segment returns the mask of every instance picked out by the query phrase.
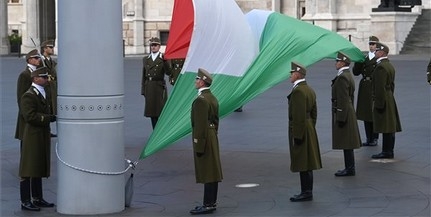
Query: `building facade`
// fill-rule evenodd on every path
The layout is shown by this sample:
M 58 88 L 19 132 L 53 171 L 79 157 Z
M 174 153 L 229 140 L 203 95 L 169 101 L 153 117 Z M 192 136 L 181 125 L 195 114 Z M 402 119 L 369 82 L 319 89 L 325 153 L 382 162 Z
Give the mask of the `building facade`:
M 410 12 L 373 12 L 372 9 L 379 6 L 381 0 L 296 0 L 235 0 L 245 14 L 253 9 L 273 10 L 313 24 L 338 33 L 347 39 L 351 40 L 360 50 L 368 50 L 367 40 L 370 35 L 376 35 L 391 48 L 391 54 L 398 54 L 401 49 L 406 38 L 416 19 L 420 15 L 422 10 L 431 8 L 431 1 L 422 1 L 422 5 L 415 6 Z M 39 46 L 42 41 L 49 39 L 56 39 L 57 12 L 56 5 L 58 0 L 3 0 L 0 6 L 1 13 L 0 24 L 0 34 L 2 38 L 0 46 L 0 54 L 10 54 L 9 35 L 18 34 L 22 39 L 21 52 L 25 53 Z M 161 38 L 163 51 L 167 42 L 174 0 L 122 0 L 124 54 L 134 55 L 149 53 L 148 41 L 152 36 Z

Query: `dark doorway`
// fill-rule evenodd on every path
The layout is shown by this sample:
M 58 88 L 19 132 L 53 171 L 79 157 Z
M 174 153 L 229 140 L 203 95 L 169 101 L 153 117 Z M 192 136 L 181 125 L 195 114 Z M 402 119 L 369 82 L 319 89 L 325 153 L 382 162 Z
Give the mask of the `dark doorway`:
M 56 39 L 56 34 L 55 13 L 55 0 L 43 0 L 39 1 L 39 3 L 40 7 L 39 8 L 40 15 L 39 19 L 40 31 L 40 39 L 41 43 L 46 40 L 52 39 Z

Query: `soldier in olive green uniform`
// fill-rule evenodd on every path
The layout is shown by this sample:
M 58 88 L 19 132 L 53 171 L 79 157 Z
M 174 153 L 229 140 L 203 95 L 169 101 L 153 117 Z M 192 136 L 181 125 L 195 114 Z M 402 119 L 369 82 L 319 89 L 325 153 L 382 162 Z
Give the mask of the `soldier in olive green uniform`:
M 204 183 L 204 194 L 203 205 L 196 207 L 189 212 L 192 214 L 199 214 L 210 213 L 217 209 L 216 208 L 218 187 L 218 182 L 221 182 L 223 178 L 219 150 L 218 134 L 219 120 L 219 107 L 217 98 L 212 94 L 209 88 L 212 82 L 212 77 L 206 70 L 199 68 L 195 83 L 195 88 L 198 89 L 198 97 L 193 101 L 191 112 L 191 119 L 195 173 L 196 183 Z
M 57 63 L 56 61 L 52 59 L 51 55 L 55 54 L 54 53 L 54 40 L 46 40 L 48 41 L 44 41 L 41 45 L 41 52 L 44 65 L 48 70 L 49 78 L 48 83 L 45 89 L 46 89 L 51 106 L 52 112 L 55 116 L 57 113 L 57 73 L 56 71 Z
M 290 170 L 293 172 L 300 172 L 301 193 L 290 198 L 291 202 L 309 201 L 313 199 L 313 171 L 322 168 L 320 152 L 318 139 L 315 127 L 317 118 L 317 109 L 316 96 L 314 90 L 308 86 L 305 80 L 306 70 L 304 67 L 292 61 L 290 81 L 294 84 L 292 91 L 287 97 L 289 106 L 288 112 L 289 124 L 289 143 L 291 162 Z
M 55 122 L 56 116 L 51 114 L 51 110 L 44 87 L 48 81 L 48 71 L 45 66 L 36 70 L 31 73 L 32 83 L 30 88 L 22 95 L 20 103 L 20 111 L 26 123 L 22 140 L 22 151 L 20 160 L 19 175 L 21 179 L 20 185 L 21 205 L 22 210 L 39 211 L 41 207 L 53 207 L 55 204 L 46 202 L 43 198 L 42 183 L 42 177 L 50 177 L 50 153 L 51 149 L 50 122 Z
M 355 176 L 355 170 L 354 149 L 357 149 L 361 147 L 361 143 L 355 111 L 353 105 L 354 99 L 355 83 L 352 75 L 349 70 L 350 60 L 344 53 L 338 52 L 335 66 L 338 71 L 337 76 L 332 81 L 332 141 L 332 149 L 342 149 L 344 154 L 345 169 L 337 171 L 334 175 L 337 176 Z
M 41 60 L 37 50 L 33 48 L 26 56 L 26 60 L 27 64 L 25 70 L 22 72 L 20 74 L 17 81 L 17 97 L 18 109 L 20 104 L 20 103 L 22 95 L 30 88 L 32 81 L 31 76 L 31 72 L 36 70 L 40 65 L 41 64 Z M 16 127 L 15 138 L 21 141 L 21 147 L 22 145 L 22 140 L 24 131 L 25 123 L 24 119 L 20 110 L 18 112 L 17 122 Z
M 177 80 L 180 73 L 184 64 L 185 59 L 184 58 L 181 58 L 177 59 L 173 59 L 169 60 L 170 64 L 169 63 L 170 67 L 171 73 L 169 77 L 169 81 L 171 85 L 174 85 Z
M 150 117 L 151 119 L 153 130 L 155 127 L 158 119 L 165 104 L 167 100 L 167 89 L 165 79 L 165 75 L 170 75 L 170 72 L 168 64 L 164 59 L 162 53 L 158 51 L 160 50 L 161 43 L 159 38 L 154 37 L 150 39 L 151 52 L 148 56 L 143 58 L 143 67 L 141 87 L 141 93 L 145 98 L 145 106 L 144 117 Z
M 374 132 L 383 134 L 383 139 L 382 152 L 371 156 L 375 159 L 388 158 L 394 158 L 395 132 L 401 132 L 401 126 L 396 103 L 394 96 L 395 80 L 395 70 L 387 57 L 389 50 L 388 46 L 382 43 L 377 43 L 376 52 L 377 64 L 373 74 L 373 95 L 374 99 L 373 108 L 373 114 Z
M 375 55 L 376 43 L 380 40 L 374 36 L 369 36 L 369 51 L 365 58 L 364 62 L 358 62 L 354 64 L 353 70 L 353 74 L 356 76 L 362 75 L 362 78 L 359 83 L 357 105 L 356 111 L 357 119 L 363 121 L 365 130 L 366 137 L 366 141 L 361 145 L 366 146 L 376 146 L 378 142 L 378 133 L 373 133 L 372 101 L 372 73 L 374 70 L 376 64 L 376 60 Z
M 431 57 L 427 68 L 427 81 L 431 86 Z

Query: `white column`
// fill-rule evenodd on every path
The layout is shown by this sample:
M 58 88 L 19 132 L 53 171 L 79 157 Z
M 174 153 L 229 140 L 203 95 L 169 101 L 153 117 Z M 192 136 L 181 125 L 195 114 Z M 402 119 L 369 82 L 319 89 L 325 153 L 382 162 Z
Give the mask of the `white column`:
M 125 177 L 121 172 L 125 170 L 124 151 L 124 107 L 123 103 L 124 95 L 124 80 L 122 46 L 122 21 L 121 0 L 60 0 L 58 4 L 58 115 L 57 123 L 58 135 L 58 167 L 57 212 L 64 214 L 77 215 L 90 215 L 116 213 L 125 209 Z
M 9 53 L 8 31 L 8 21 L 7 0 L 3 0 L 0 4 L 0 49 L 0 55 L 4 55 Z
M 35 49 L 39 49 L 40 44 L 39 31 L 39 0 L 23 0 L 24 9 L 26 14 L 24 15 L 26 15 L 23 22 L 22 43 L 21 49 L 21 53 L 25 54 L 29 52 L 30 50 Z M 36 47 L 32 42 L 31 38 L 33 39 L 36 45 Z
M 145 30 L 144 26 L 143 7 L 143 0 L 135 0 L 134 7 L 135 13 L 135 17 L 133 23 L 134 33 L 133 38 L 134 36 L 134 49 L 133 54 L 140 54 L 145 53 L 144 31 Z

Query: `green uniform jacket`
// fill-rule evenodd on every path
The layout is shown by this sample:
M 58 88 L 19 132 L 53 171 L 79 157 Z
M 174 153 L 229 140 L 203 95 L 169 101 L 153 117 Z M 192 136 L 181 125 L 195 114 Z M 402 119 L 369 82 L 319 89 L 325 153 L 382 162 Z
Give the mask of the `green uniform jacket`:
M 21 98 L 24 94 L 30 87 L 32 83 L 31 74 L 32 69 L 31 68 L 27 66 L 25 70 L 22 72 L 20 74 L 17 81 L 17 97 L 18 109 L 19 107 L 20 108 L 20 104 Z M 22 140 L 24 131 L 25 123 L 25 122 L 20 109 L 19 109 L 18 112 L 15 136 L 16 139 Z
M 289 143 L 291 162 L 290 170 L 293 172 L 297 172 L 313 170 L 322 168 L 321 158 L 318 139 L 315 127 L 317 118 L 317 108 L 315 92 L 309 87 L 305 81 L 298 83 L 298 84 L 287 97 L 289 106 L 288 110 L 289 124 Z M 302 140 L 301 144 L 294 144 L 294 138 Z
M 141 93 L 145 98 L 145 106 L 144 117 L 159 117 L 164 106 L 167 100 L 167 92 L 165 78 L 165 74 L 168 75 L 170 74 L 169 67 L 167 63 L 163 58 L 162 54 L 160 52 L 158 56 L 153 62 L 151 54 L 143 59 L 143 67 L 141 87 Z
M 49 58 L 44 57 L 43 62 L 44 60 L 45 65 L 48 69 L 49 79 L 47 86 L 45 88 L 47 95 L 48 100 L 50 103 L 51 108 L 53 114 L 57 114 L 57 74 L 56 69 L 57 63 L 51 58 L 47 59 Z
M 396 102 L 394 96 L 394 90 L 395 86 L 394 82 L 395 78 L 395 69 L 387 58 L 385 58 L 378 62 L 374 72 L 373 73 L 373 92 L 374 96 L 373 117 L 373 124 L 374 132 L 379 133 L 393 133 L 401 131 L 401 126 L 398 112 Z
M 355 111 L 353 105 L 354 98 L 355 84 L 353 77 L 350 71 L 346 69 L 338 76 L 333 80 L 332 87 L 332 149 L 356 149 L 361 147 L 361 143 L 359 131 Z M 341 128 L 338 122 L 343 122 L 344 124 Z
M 359 83 L 358 94 L 357 104 L 356 111 L 357 119 L 369 122 L 373 122 L 372 111 L 372 105 L 373 101 L 372 96 L 372 73 L 375 67 L 376 63 L 376 58 L 369 59 L 368 55 L 367 55 L 364 62 L 359 63 L 355 63 L 353 69 L 353 74 L 357 76 L 362 75 L 362 78 Z
M 169 78 L 169 81 L 171 85 L 174 85 L 177 80 L 180 73 L 184 64 L 185 59 L 172 59 L 171 61 L 170 59 L 170 64 L 171 74 Z
M 50 107 L 47 100 L 42 96 L 36 88 L 32 86 L 22 97 L 21 100 L 20 109 L 26 123 L 25 126 L 23 138 L 23 144 L 21 154 L 19 174 L 20 177 L 50 177 L 50 152 L 51 148 L 50 127 L 50 119 L 52 115 L 50 112 Z
M 193 101 L 191 112 L 191 120 L 194 156 L 195 172 L 196 183 L 205 183 L 220 182 L 223 178 L 220 158 L 218 137 L 219 115 L 219 109 L 218 100 L 213 95 L 209 89 L 202 91 L 200 95 Z

